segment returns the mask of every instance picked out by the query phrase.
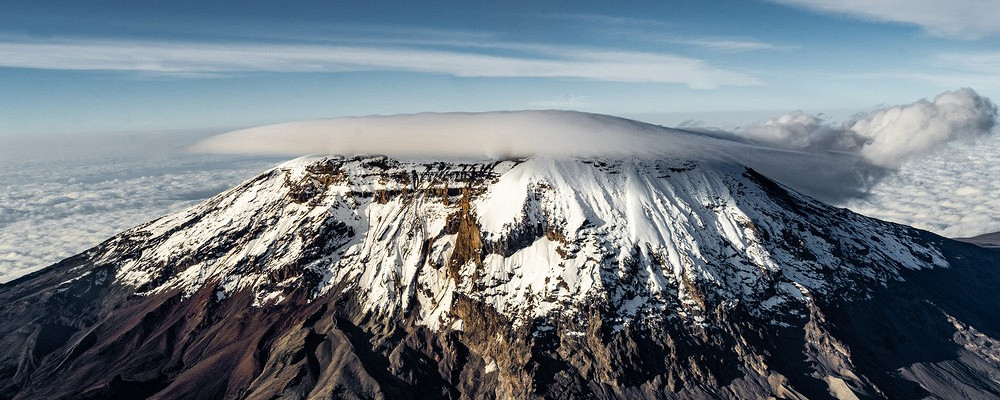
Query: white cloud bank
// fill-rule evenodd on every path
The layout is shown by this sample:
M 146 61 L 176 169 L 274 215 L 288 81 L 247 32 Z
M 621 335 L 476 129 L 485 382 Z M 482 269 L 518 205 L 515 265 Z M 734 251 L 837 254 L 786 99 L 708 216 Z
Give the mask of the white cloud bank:
M 758 78 L 714 66 L 702 60 L 661 53 L 545 46 L 515 46 L 522 49 L 514 55 L 489 54 L 464 48 L 435 48 L 352 45 L 169 42 L 165 41 L 105 40 L 50 40 L 46 41 L 0 41 L 0 66 L 39 69 L 124 71 L 184 76 L 189 75 L 197 76 L 245 72 L 335 72 L 358 71 L 405 71 L 469 77 L 565 78 L 617 82 L 675 83 L 701 89 L 712 89 L 721 86 L 745 86 L 762 84 Z
M 841 125 L 827 124 L 818 117 L 797 112 L 784 115 L 760 125 L 751 126 L 741 129 L 739 133 L 772 145 L 788 148 L 819 151 L 846 151 L 859 153 L 875 166 L 896 168 L 909 159 L 927 154 L 948 143 L 958 140 L 967 140 L 991 133 L 996 124 L 997 106 L 971 89 L 964 88 L 956 91 L 945 92 L 935 97 L 933 101 L 921 100 L 911 104 L 885 108 L 857 116 L 853 120 Z
M 992 0 L 837 0 L 769 0 L 773 2 L 825 12 L 848 15 L 878 21 L 904 23 L 918 25 L 933 35 L 971 39 L 1000 34 L 1000 2 Z
M 0 138 L 0 284 L 82 252 L 124 230 L 193 204 L 227 189 L 277 163 L 278 159 L 187 154 L 178 150 L 186 143 L 169 135 L 158 137 L 148 134 L 106 138 L 82 137 L 50 139 L 35 138 L 26 143 L 13 142 L 13 138 Z
M 863 197 L 849 200 L 843 205 L 857 212 L 874 217 L 921 228 L 949 237 L 970 237 L 985 233 L 1000 231 L 1000 156 L 1000 135 L 991 135 L 968 142 L 955 143 L 925 157 L 904 162 L 898 170 L 881 180 Z

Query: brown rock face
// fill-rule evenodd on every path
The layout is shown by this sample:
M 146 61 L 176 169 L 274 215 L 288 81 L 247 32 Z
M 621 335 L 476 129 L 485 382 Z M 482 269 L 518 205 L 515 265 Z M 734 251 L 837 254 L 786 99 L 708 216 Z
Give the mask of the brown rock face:
M 470 210 L 470 196 L 468 190 L 464 190 L 461 200 L 457 235 L 455 241 L 455 247 L 449 261 L 449 271 L 451 275 L 455 279 L 456 283 L 461 284 L 462 280 L 460 269 L 470 262 L 476 265 L 481 265 L 482 259 L 483 244 L 480 229 Z

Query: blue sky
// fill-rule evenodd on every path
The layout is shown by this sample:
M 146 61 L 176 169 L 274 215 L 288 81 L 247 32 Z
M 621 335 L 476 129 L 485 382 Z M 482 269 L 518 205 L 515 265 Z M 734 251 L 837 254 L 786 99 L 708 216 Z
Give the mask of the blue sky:
M 437 2 L 127 1 L 47 2 L 6 0 L 0 13 L 0 135 L 10 136 L 103 131 L 227 128 L 323 117 L 439 111 L 479 111 L 505 109 L 576 109 L 617 115 L 698 112 L 866 109 L 882 104 L 900 104 L 968 85 L 994 99 L 1000 94 L 1000 2 L 905 0 L 827 2 L 818 0 L 594 2 Z

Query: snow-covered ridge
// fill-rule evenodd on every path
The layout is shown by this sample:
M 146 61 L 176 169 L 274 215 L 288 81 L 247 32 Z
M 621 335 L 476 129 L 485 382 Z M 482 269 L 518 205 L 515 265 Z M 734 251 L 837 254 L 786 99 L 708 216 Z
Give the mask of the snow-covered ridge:
M 452 307 L 461 297 L 482 301 L 518 325 L 541 318 L 573 327 L 580 310 L 603 306 L 619 327 L 673 317 L 700 324 L 702 313 L 716 307 L 746 306 L 763 313 L 776 307 L 810 301 L 815 296 L 864 295 L 863 287 L 898 278 L 899 270 L 948 266 L 938 250 L 914 238 L 916 231 L 833 208 L 789 191 L 738 164 L 677 159 L 593 158 L 537 158 L 467 163 L 405 162 L 381 156 L 307 157 L 288 162 L 202 204 L 123 233 L 92 254 L 96 264 L 114 266 L 116 282 L 133 287 L 140 294 L 179 290 L 190 293 L 209 285 L 220 302 L 238 291 L 253 291 L 258 307 L 281 302 L 295 290 L 307 289 L 312 299 L 327 293 L 349 293 L 369 315 L 387 317 L 418 309 L 420 323 L 441 329 L 462 329 Z

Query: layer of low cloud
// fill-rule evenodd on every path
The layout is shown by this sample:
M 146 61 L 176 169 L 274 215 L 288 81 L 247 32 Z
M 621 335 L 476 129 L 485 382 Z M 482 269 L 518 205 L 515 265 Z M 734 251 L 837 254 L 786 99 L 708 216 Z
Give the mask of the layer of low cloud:
M 186 142 L 163 136 L 148 135 L 72 138 L 68 140 L 38 139 L 25 143 L 15 143 L 8 137 L 0 144 L 0 284 L 83 251 L 126 229 L 191 205 L 231 187 L 278 162 L 276 158 L 264 158 L 187 154 L 181 150 Z
M 847 200 L 843 205 L 859 213 L 928 230 L 949 237 L 969 237 L 1000 230 L 1000 173 L 1000 135 L 991 135 L 967 142 L 955 143 L 927 156 L 903 163 L 898 170 L 881 180 L 864 197 Z
M 992 133 L 996 124 L 997 106 L 971 89 L 964 88 L 956 91 L 945 92 L 935 97 L 932 101 L 922 100 L 909 104 L 885 108 L 859 115 L 847 123 L 837 125 L 825 122 L 820 117 L 797 112 L 787 114 L 758 125 L 742 128 L 739 133 L 774 146 L 811 151 L 838 151 L 858 153 L 876 167 L 897 168 L 907 160 L 925 155 L 939 149 L 948 143 L 960 140 L 969 140 Z
M 948 1 L 932 0 L 841 0 L 837 1 L 817 0 L 770 0 L 777 3 L 796 6 L 819 11 L 853 16 L 871 20 L 911 24 L 917 25 L 934 35 L 971 39 L 1000 35 L 1000 2 L 985 0 L 952 0 Z
M 744 86 L 761 84 L 760 80 L 752 76 L 712 65 L 702 60 L 663 53 L 565 47 L 517 45 L 522 51 L 514 55 L 491 54 L 467 48 L 424 48 L 416 46 L 289 44 L 229 43 L 220 44 L 193 42 L 114 40 L 49 40 L 45 41 L 0 41 L 0 66 L 39 69 L 125 71 L 184 76 L 210 76 L 214 74 L 249 72 L 334 72 L 357 71 L 404 71 L 450 75 L 462 77 L 500 77 L 559 78 L 622 82 L 675 83 L 701 89 L 712 89 L 721 86 Z

